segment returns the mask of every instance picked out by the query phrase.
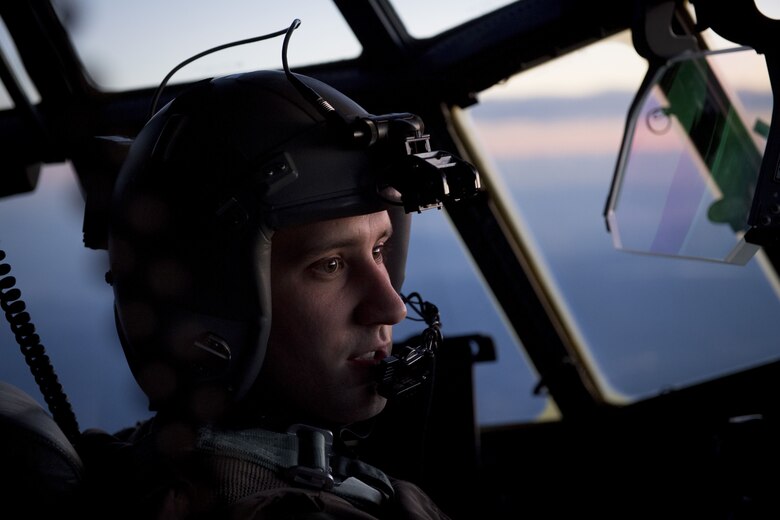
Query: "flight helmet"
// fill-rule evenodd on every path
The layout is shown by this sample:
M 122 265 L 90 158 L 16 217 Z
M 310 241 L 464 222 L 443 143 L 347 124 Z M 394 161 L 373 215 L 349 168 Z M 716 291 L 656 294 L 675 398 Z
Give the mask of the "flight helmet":
M 374 116 L 339 91 L 313 78 L 281 71 L 257 71 L 201 81 L 166 105 L 146 124 L 132 144 L 118 176 L 111 205 L 108 246 L 117 330 L 132 373 L 156 410 L 173 407 L 206 417 L 218 417 L 247 394 L 262 367 L 271 321 L 270 258 L 273 233 L 282 227 L 388 209 L 394 226 L 386 263 L 394 288 L 401 290 L 409 233 L 409 212 L 436 206 L 479 180 L 471 166 L 444 152 L 431 152 L 421 119 L 409 113 Z M 459 173 L 445 183 L 442 170 Z

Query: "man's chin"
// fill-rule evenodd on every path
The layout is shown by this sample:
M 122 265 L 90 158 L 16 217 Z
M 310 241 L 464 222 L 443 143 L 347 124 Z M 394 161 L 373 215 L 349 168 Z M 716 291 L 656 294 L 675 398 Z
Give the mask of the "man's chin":
M 349 411 L 350 419 L 347 424 L 355 423 L 372 419 L 373 418 L 383 411 L 387 403 L 387 399 L 381 396 L 373 390 L 369 401 L 360 406 L 356 406 L 351 410 Z

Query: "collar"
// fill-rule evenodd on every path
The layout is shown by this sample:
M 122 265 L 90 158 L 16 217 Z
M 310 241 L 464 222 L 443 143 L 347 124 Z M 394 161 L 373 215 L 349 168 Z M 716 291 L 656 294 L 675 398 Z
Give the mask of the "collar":
M 223 430 L 208 426 L 201 427 L 197 433 L 195 447 L 196 451 L 230 456 L 257 464 L 275 472 L 293 485 L 328 491 L 353 501 L 363 502 L 379 505 L 393 496 L 394 491 L 389 479 L 381 470 L 356 459 L 338 454 L 333 448 L 334 440 L 332 431 L 303 424 L 294 424 L 282 432 L 256 428 L 233 430 Z

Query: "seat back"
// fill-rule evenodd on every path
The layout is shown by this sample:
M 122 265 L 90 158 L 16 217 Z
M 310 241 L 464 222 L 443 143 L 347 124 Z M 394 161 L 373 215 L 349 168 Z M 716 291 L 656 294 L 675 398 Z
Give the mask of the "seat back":
M 43 513 L 62 513 L 73 509 L 80 493 L 84 475 L 84 465 L 74 447 L 49 413 L 27 393 L 10 384 L 0 381 L 0 503 L 6 511 L 18 511 L 25 517 L 34 518 Z

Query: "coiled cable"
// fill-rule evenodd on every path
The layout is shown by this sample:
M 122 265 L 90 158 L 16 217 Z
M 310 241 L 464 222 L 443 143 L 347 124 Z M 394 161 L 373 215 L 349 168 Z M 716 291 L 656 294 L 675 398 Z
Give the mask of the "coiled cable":
M 55 421 L 60 427 L 71 442 L 75 444 L 80 436 L 80 429 L 74 413 L 42 344 L 28 313 L 25 302 L 21 299 L 21 291 L 15 287 L 16 281 L 15 277 L 9 275 L 11 268 L 9 264 L 3 262 L 6 256 L 4 251 L 0 249 L 0 307 L 4 313 L 23 355 Z

